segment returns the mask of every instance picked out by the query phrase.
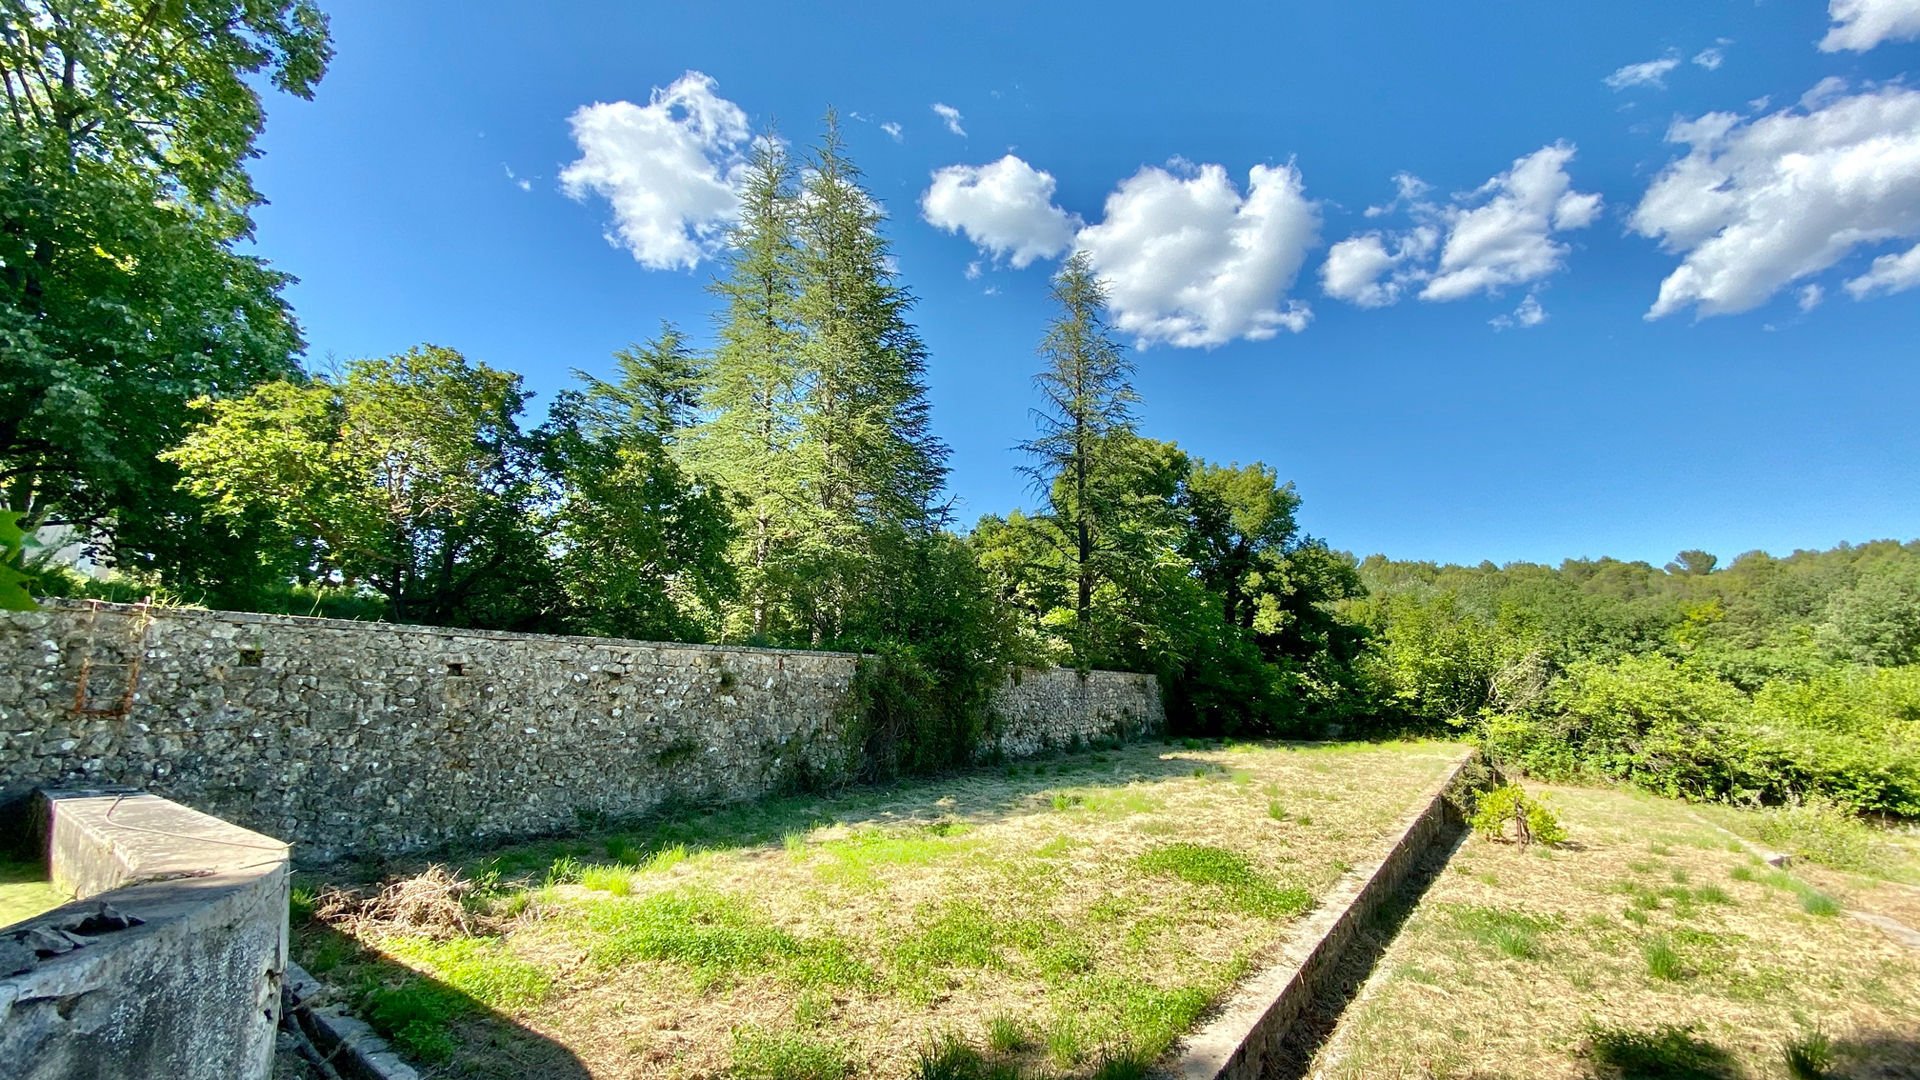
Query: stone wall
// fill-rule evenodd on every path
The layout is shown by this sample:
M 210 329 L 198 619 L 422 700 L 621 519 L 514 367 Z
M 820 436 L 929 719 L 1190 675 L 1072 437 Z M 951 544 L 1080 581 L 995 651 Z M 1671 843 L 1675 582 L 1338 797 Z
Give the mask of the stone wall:
M 294 843 L 298 862 L 324 862 L 356 853 L 403 853 L 471 839 L 533 835 L 645 812 L 668 800 L 720 803 L 765 795 L 801 773 L 830 774 L 848 753 L 836 717 L 858 660 L 851 654 L 670 644 L 476 631 L 241 613 L 54 602 L 39 612 L 0 614 L 0 801 L 39 786 L 127 785 L 143 788 Z M 1026 671 L 999 693 L 999 746 L 1009 756 L 1164 723 L 1156 684 L 1149 675 Z

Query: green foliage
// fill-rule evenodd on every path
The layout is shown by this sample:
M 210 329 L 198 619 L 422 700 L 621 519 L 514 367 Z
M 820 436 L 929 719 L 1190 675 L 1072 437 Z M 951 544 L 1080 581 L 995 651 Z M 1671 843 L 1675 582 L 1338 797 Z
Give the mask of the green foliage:
M 173 491 L 173 467 L 154 456 L 178 440 L 190 421 L 185 402 L 205 394 L 234 392 L 290 373 L 303 343 L 281 294 L 290 278 L 237 249 L 252 233 L 251 210 L 261 201 L 244 168 L 264 123 L 261 94 L 268 88 L 308 98 L 331 56 L 325 16 L 309 0 L 188 0 L 160 5 L 24 0 L 7 6 L 0 51 L 6 105 L 0 112 L 0 475 L 0 506 L 22 514 L 28 532 L 51 521 L 70 525 L 79 539 L 109 547 L 121 566 L 174 570 L 245 563 L 227 558 L 231 541 L 195 501 Z
M 558 394 L 541 437 L 546 469 L 561 494 L 552 514 L 558 537 L 557 569 L 565 610 L 553 616 L 575 632 L 655 640 L 702 640 L 717 628 L 718 612 L 732 595 L 735 577 L 725 555 L 733 536 L 732 512 L 722 491 L 687 474 L 674 455 L 694 414 L 705 371 L 678 331 L 665 325 L 656 340 L 616 353 L 618 380 L 612 383 L 581 374 L 585 387 Z
M 1296 886 L 1281 887 L 1257 868 L 1243 855 L 1225 848 L 1187 843 L 1174 843 L 1151 850 L 1136 858 L 1135 865 L 1144 872 L 1171 875 L 1189 883 L 1213 888 L 1233 907 L 1247 914 L 1272 919 L 1292 917 L 1309 909 L 1312 901 L 1306 889 Z
M 1736 1061 L 1730 1053 L 1698 1037 L 1691 1025 L 1665 1024 L 1649 1030 L 1596 1026 L 1588 1034 L 1588 1053 L 1598 1063 L 1624 1080 L 1733 1080 L 1742 1074 Z
M 1535 841 L 1551 846 L 1564 842 L 1567 837 L 1566 831 L 1544 801 L 1530 797 L 1518 784 L 1506 783 L 1478 795 L 1470 824 L 1475 831 L 1492 840 L 1507 840 L 1511 829 L 1511 839 L 1524 848 Z
M 1447 567 L 1370 558 L 1359 567 L 1370 594 L 1343 609 L 1371 630 L 1374 648 L 1362 665 L 1381 702 L 1411 721 L 1471 727 L 1496 759 L 1543 778 L 1612 778 L 1672 796 L 1781 804 L 1821 795 L 1860 812 L 1920 816 L 1920 666 L 1905 667 L 1920 636 L 1920 545 L 1878 542 L 1777 559 L 1755 552 L 1722 567 L 1706 552 L 1686 551 L 1665 569 L 1614 560 L 1572 560 L 1557 568 L 1530 565 Z
M 516 422 L 526 397 L 518 376 L 471 363 L 453 350 L 424 345 L 394 357 L 350 362 L 338 380 L 269 382 L 243 397 L 195 402 L 207 421 L 164 457 L 182 470 L 182 486 L 225 518 L 260 521 L 290 549 L 305 552 L 305 580 L 369 587 L 386 598 L 392 618 L 441 624 L 533 628 L 554 605 L 550 569 L 531 514 L 539 490 L 534 445 Z
M 24 567 L 27 536 L 18 524 L 24 513 L 0 512 L 0 610 L 13 611 L 33 610 L 37 606 L 28 589 L 32 577 Z

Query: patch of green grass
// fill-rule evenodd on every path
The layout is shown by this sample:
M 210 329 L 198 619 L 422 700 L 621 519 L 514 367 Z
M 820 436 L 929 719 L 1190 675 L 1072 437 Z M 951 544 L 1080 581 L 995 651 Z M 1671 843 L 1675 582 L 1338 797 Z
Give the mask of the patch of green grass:
M 1796 890 L 1802 911 L 1820 917 L 1831 917 L 1839 914 L 1842 908 L 1839 902 L 1832 897 L 1810 886 L 1802 886 Z
M 1595 1027 L 1589 1032 L 1587 1052 L 1595 1061 L 1615 1071 L 1625 1080 L 1733 1080 L 1741 1074 L 1736 1061 L 1728 1052 L 1696 1036 L 1691 1026 L 1669 1024 L 1645 1031 L 1615 1027 Z
M 1105 1053 L 1092 1073 L 1091 1080 L 1145 1080 L 1150 1074 L 1152 1058 L 1143 1051 L 1132 1048 L 1124 1048 Z
M 1078 841 L 1064 834 L 1059 834 L 1035 849 L 1035 854 L 1040 857 L 1051 858 L 1061 855 L 1078 845 Z
M 423 978 L 413 977 L 397 983 L 368 984 L 357 994 L 357 1010 L 377 1030 L 414 1057 L 428 1064 L 438 1064 L 452 1056 L 457 1045 L 447 1027 L 449 1023 L 475 1011 L 471 1001 L 445 987 Z
M 1189 883 L 1216 889 L 1229 904 L 1245 913 L 1266 918 L 1283 918 L 1300 914 L 1311 908 L 1312 900 L 1306 889 L 1298 886 L 1282 887 L 1258 870 L 1245 856 L 1225 848 L 1187 843 L 1175 843 L 1153 849 L 1138 857 L 1134 863 L 1141 871 L 1157 874 L 1169 874 Z
M 685 844 L 673 844 L 655 851 L 638 864 L 642 873 L 660 873 L 684 862 L 689 858 L 689 851 Z
M 1004 967 L 1002 947 L 1003 925 L 978 903 L 958 901 L 923 910 L 913 930 L 896 943 L 888 956 L 897 980 L 911 998 L 921 999 L 930 996 L 929 979 L 940 970 L 958 968 L 986 969 Z
M 579 884 L 586 889 L 609 893 L 615 896 L 626 896 L 631 894 L 633 887 L 633 869 L 625 863 L 593 864 L 582 866 L 578 876 Z
M 1732 905 L 1735 901 L 1729 892 L 1721 886 L 1709 883 L 1695 887 L 1693 891 L 1693 896 L 1698 902 L 1720 905 Z
M 846 837 L 819 843 L 816 848 L 831 860 L 819 870 L 821 878 L 832 883 L 860 887 L 875 887 L 880 885 L 882 868 L 897 866 L 924 866 L 964 853 L 976 845 L 963 837 L 968 828 L 962 823 L 936 823 L 925 827 L 903 829 L 859 828 Z
M 946 1033 L 934 1039 L 920 1051 L 913 1074 L 914 1080 L 1020 1080 L 1021 1072 L 1015 1064 L 990 1062 L 976 1049 L 968 1045 L 956 1035 Z
M 746 1027 L 735 1033 L 732 1051 L 732 1074 L 742 1080 L 840 1080 L 853 1070 L 844 1049 L 837 1043 L 799 1032 L 772 1032 Z
M 669 961 L 689 968 L 703 986 L 755 972 L 772 971 L 801 984 L 855 985 L 871 977 L 864 964 L 853 958 L 843 942 L 828 937 L 803 939 L 774 926 L 738 898 L 709 889 L 683 888 L 635 900 L 608 900 L 588 907 L 585 922 L 593 938 L 588 951 L 593 962 L 606 967 L 641 961 Z
M 1673 854 L 1670 846 L 1663 842 L 1655 841 L 1648 844 L 1648 849 L 1653 855 L 1665 857 Z
M 1033 1044 L 1025 1029 L 1017 1019 L 1007 1014 L 998 1014 L 989 1019 L 987 1030 L 988 1047 L 995 1053 L 1006 1054 L 1015 1053 L 1026 1049 Z
M 1268 817 L 1275 821 L 1284 822 L 1288 819 L 1288 815 L 1283 805 L 1279 799 L 1275 798 L 1269 800 L 1267 810 Z
M 1046 1032 L 1044 1043 L 1046 1055 L 1053 1064 L 1061 1068 L 1071 1068 L 1079 1064 L 1089 1054 L 1081 1023 L 1074 1015 L 1062 1013 L 1056 1016 Z
M 511 955 L 498 940 L 464 937 L 444 941 L 409 937 L 390 939 L 381 944 L 390 954 L 428 969 L 429 973 L 449 988 L 485 1006 L 508 1010 L 537 1005 L 552 989 L 552 980 L 541 968 Z
M 1691 971 L 1680 953 L 1667 937 L 1653 937 L 1641 943 L 1641 954 L 1650 976 L 1660 981 L 1673 982 L 1681 981 L 1691 976 Z
M 1782 1060 L 1790 1077 L 1794 1080 L 1829 1080 L 1835 1057 L 1832 1041 L 1823 1030 L 1816 1029 L 1789 1040 L 1782 1047 Z
M 1541 936 L 1556 925 L 1554 920 L 1517 911 L 1478 906 L 1460 905 L 1445 909 L 1449 921 L 1457 932 L 1509 958 L 1527 960 L 1540 958 L 1544 951 L 1541 942 Z

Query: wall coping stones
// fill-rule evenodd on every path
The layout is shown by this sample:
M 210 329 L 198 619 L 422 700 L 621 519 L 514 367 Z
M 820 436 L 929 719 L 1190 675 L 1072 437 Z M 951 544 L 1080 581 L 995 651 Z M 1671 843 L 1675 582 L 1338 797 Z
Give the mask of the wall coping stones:
M 127 615 L 146 614 L 154 618 L 182 617 L 209 618 L 236 624 L 261 624 L 304 628 L 430 636 L 438 638 L 561 643 L 614 648 L 665 648 L 722 653 L 747 653 L 796 656 L 858 658 L 860 653 L 809 649 L 659 641 L 637 639 L 461 628 L 372 620 L 360 620 L 188 607 L 155 606 L 57 598 L 40 601 L 43 608 L 84 612 L 90 608 Z

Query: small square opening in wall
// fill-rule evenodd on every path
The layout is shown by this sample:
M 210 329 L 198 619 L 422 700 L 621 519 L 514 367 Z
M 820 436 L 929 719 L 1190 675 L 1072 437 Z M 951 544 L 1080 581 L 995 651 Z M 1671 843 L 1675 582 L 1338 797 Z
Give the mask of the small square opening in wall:
M 464 662 L 448 662 L 446 665 L 446 672 L 448 676 L 460 677 L 466 675 Z
M 256 648 L 243 648 L 239 650 L 238 659 L 239 667 L 257 668 L 262 666 L 264 658 L 264 650 Z

